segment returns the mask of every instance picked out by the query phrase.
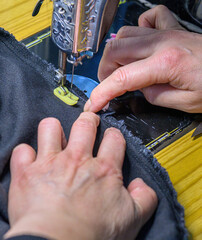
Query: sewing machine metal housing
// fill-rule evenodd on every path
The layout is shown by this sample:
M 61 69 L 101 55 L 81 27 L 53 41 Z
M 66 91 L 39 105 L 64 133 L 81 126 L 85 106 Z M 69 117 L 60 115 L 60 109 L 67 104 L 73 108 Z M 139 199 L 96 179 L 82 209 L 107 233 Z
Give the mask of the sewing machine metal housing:
M 58 48 L 69 55 L 72 55 L 77 58 L 82 54 L 82 57 L 86 55 L 88 56 L 92 56 L 92 53 L 97 52 L 100 43 L 103 39 L 110 27 L 118 6 L 119 0 L 54 0 L 54 8 L 52 20 L 51 34 L 53 42 L 58 46 Z

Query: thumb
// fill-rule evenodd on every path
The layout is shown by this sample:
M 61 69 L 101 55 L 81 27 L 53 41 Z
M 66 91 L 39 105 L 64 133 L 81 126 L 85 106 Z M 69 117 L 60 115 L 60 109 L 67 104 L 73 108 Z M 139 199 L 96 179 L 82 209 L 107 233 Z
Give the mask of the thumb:
M 152 189 L 147 185 L 146 185 L 142 179 L 138 178 L 137 178 L 131 182 L 128 187 L 128 190 L 130 194 L 133 199 L 137 212 L 139 219 L 141 222 L 141 226 L 142 226 L 147 222 L 154 212 L 157 206 L 158 201 L 157 196 L 153 189 Z
M 21 144 L 14 148 L 14 149 L 12 153 L 11 160 L 11 175 L 12 179 L 17 177 L 21 172 L 23 170 L 33 162 L 35 162 L 34 161 L 36 157 L 36 153 L 33 148 L 26 144 Z

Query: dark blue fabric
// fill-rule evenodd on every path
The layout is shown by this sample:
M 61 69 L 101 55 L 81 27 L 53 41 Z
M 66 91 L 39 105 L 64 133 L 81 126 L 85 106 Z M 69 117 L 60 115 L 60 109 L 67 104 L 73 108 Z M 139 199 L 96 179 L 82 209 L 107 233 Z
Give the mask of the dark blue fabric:
M 46 238 L 40 237 L 29 235 L 20 235 L 22 236 L 10 237 L 12 238 L 7 238 L 7 240 L 49 240 Z
M 7 210 L 8 198 L 8 192 L 10 180 L 9 162 L 11 154 L 13 148 L 20 143 L 28 143 L 36 149 L 37 144 L 37 126 L 41 119 L 49 116 L 58 118 L 61 122 L 67 138 L 73 123 L 82 111 L 86 96 L 74 86 L 73 90 L 80 98 L 78 105 L 74 107 L 67 106 L 53 95 L 53 89 L 57 86 L 53 79 L 54 75 L 54 67 L 34 55 L 7 33 L 0 28 L 0 133 L 0 239 L 9 228 L 9 222 Z M 127 148 L 125 160 L 123 168 L 124 183 L 126 187 L 133 178 L 140 177 L 157 192 L 159 203 L 158 207 L 152 219 L 144 226 L 137 239 L 164 240 L 178 240 L 187 238 L 187 232 L 184 225 L 184 213 L 183 209 L 177 201 L 176 194 L 170 181 L 167 173 L 159 164 L 149 151 L 142 145 L 141 140 L 128 131 L 122 121 L 118 121 L 112 117 L 110 111 L 106 113 L 100 113 L 101 119 L 101 123 L 99 127 L 94 152 L 96 152 L 104 132 L 107 127 L 115 126 L 121 130 L 125 137 L 127 142 Z

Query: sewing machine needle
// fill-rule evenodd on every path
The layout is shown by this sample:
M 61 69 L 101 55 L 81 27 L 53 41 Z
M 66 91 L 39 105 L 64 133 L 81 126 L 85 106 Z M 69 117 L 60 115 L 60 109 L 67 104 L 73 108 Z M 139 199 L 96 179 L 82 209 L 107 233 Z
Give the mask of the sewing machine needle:
M 73 84 L 74 70 L 74 62 L 72 65 L 72 72 L 71 85 L 71 90 L 73 85 Z

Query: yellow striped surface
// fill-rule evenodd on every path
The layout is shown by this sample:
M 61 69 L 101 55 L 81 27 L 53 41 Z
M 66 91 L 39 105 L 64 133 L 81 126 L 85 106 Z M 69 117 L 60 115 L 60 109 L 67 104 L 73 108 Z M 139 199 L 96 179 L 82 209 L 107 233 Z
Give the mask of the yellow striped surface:
M 189 231 L 193 238 L 198 240 L 202 239 L 202 164 L 202 136 L 195 139 L 191 137 L 193 130 L 156 154 L 155 156 L 161 164 L 168 172 L 172 182 L 178 194 L 178 200 L 185 208 L 185 219 L 186 225 Z
M 52 1 L 48 0 L 44 0 L 44 2 L 39 13 L 36 17 L 32 17 L 32 13 L 35 6 L 37 2 L 37 0 L 0 0 L 0 27 L 4 28 L 15 36 L 17 40 L 21 40 L 26 38 L 50 26 L 51 22 L 51 17 L 52 13 L 53 5 Z

